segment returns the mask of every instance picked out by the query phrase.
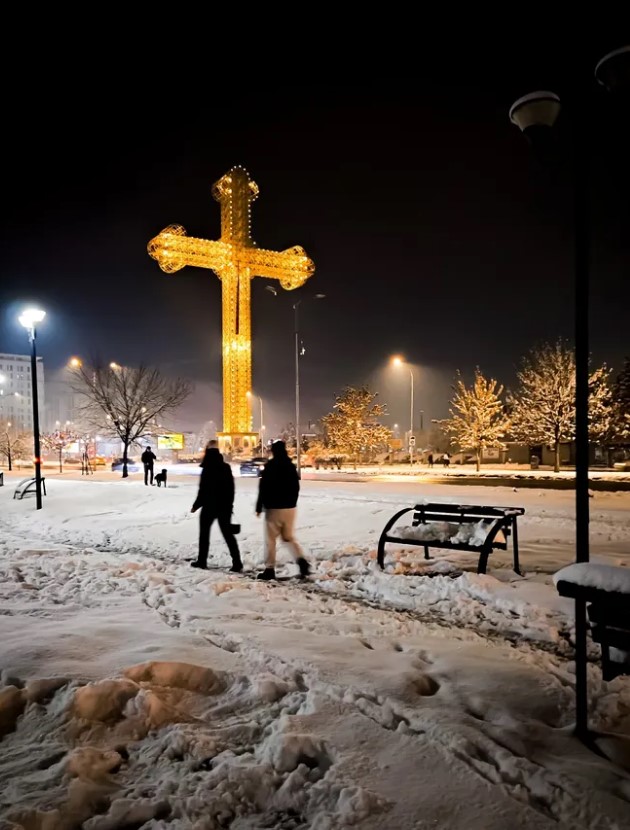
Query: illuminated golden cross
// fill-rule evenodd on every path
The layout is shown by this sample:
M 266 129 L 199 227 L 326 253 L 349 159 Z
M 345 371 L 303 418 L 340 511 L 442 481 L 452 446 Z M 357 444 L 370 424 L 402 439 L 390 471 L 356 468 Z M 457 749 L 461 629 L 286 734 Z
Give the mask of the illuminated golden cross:
M 148 251 L 164 272 L 173 273 L 188 265 L 212 269 L 222 282 L 223 344 L 223 432 L 219 437 L 223 447 L 251 449 L 256 437 L 252 430 L 250 399 L 246 393 L 252 389 L 251 376 L 252 353 L 251 344 L 251 278 L 257 276 L 278 279 L 283 288 L 290 290 L 301 287 L 314 272 L 314 264 L 299 245 L 280 252 L 259 249 L 251 237 L 251 204 L 258 195 L 258 188 L 245 169 L 237 165 L 213 185 L 212 195 L 221 205 L 221 241 L 213 241 L 189 237 L 182 226 L 170 225 L 148 243 Z

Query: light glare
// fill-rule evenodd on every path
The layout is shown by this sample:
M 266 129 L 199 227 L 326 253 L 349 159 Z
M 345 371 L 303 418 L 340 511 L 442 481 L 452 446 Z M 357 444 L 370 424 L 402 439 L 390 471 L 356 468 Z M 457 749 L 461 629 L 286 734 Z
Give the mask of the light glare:
M 28 329 L 32 329 L 36 323 L 42 322 L 46 315 L 46 312 L 40 309 L 34 308 L 28 308 L 20 315 L 19 320 L 21 325 Z

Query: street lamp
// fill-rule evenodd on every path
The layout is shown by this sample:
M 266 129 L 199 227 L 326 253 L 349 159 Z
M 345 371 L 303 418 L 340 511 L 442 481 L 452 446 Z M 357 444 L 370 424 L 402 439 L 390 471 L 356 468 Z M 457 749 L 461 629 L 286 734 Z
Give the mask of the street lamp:
M 27 329 L 31 347 L 31 371 L 33 415 L 34 454 L 36 490 L 36 509 L 42 509 L 41 467 L 39 421 L 38 402 L 37 371 L 36 338 L 36 325 L 44 320 L 46 312 L 40 309 L 27 308 L 19 318 L 19 323 Z
M 410 465 L 413 466 L 413 454 L 415 439 L 413 434 L 414 408 L 414 379 L 413 370 L 411 366 L 405 362 L 403 358 L 399 356 L 394 356 L 391 361 L 394 366 L 397 367 L 407 366 L 410 374 L 410 430 L 409 443 Z
M 576 562 L 588 562 L 590 557 L 589 544 L 589 434 L 588 425 L 589 403 L 589 146 L 590 126 L 587 119 L 581 119 L 573 131 L 572 183 L 573 187 L 574 235 L 574 282 L 575 396 L 575 440 L 576 460 L 575 494 Z M 509 118 L 527 137 L 538 152 L 548 150 L 551 131 L 560 112 L 561 100 L 554 92 L 537 91 L 519 98 L 510 108 Z M 575 599 L 576 678 L 576 732 L 582 739 L 588 735 L 587 690 L 587 662 L 586 641 L 587 633 L 586 604 L 583 600 Z M 606 54 L 597 64 L 594 71 L 596 81 L 610 92 L 630 84 L 630 45 Z
M 262 452 L 264 449 L 263 434 L 265 428 L 263 418 L 263 400 L 261 396 L 258 396 L 259 400 L 260 412 L 260 426 L 259 430 L 260 434 L 261 450 Z M 251 391 L 247 391 L 246 395 L 250 400 L 254 395 Z
M 299 305 L 307 299 L 318 300 L 324 299 L 327 295 L 319 293 L 309 298 L 300 299 L 293 305 L 294 313 L 295 358 L 295 423 L 296 445 L 296 462 L 298 478 L 301 478 L 301 448 L 300 425 L 300 357 L 304 355 L 305 350 L 300 340 L 299 331 Z

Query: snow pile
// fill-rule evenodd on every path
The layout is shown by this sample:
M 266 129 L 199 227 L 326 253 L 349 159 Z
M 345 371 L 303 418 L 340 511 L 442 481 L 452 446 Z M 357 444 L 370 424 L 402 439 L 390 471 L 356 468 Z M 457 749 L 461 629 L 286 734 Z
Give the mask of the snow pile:
M 481 547 L 486 540 L 492 521 L 482 519 L 478 522 L 465 524 L 446 522 L 431 522 L 415 526 L 407 525 L 400 525 L 394 528 L 392 535 L 402 539 L 411 539 L 419 541 L 429 541 L 450 542 L 454 544 L 464 544 L 477 547 Z

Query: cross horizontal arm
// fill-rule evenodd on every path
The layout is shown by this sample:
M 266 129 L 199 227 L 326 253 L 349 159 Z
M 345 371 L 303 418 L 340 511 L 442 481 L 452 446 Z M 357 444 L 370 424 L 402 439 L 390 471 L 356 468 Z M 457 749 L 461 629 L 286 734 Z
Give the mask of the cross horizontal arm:
M 201 239 L 187 236 L 183 227 L 178 225 L 170 225 L 148 243 L 147 249 L 150 256 L 156 260 L 162 270 L 168 273 L 173 273 L 187 266 L 194 266 L 215 270 L 218 274 L 232 264 L 233 252 L 231 246 L 221 242 Z
M 283 288 L 290 290 L 302 286 L 314 272 L 315 268 L 313 261 L 308 257 L 301 246 L 295 246 L 281 252 L 272 251 L 255 247 L 241 248 L 235 252 L 235 263 L 241 268 L 248 268 L 252 276 L 257 276 L 278 279 Z
M 315 270 L 314 264 L 301 246 L 294 246 L 282 252 L 272 251 L 251 246 L 238 246 L 223 242 L 207 240 L 187 236 L 185 229 L 178 225 L 170 225 L 148 243 L 148 252 L 158 263 L 161 269 L 168 273 L 173 273 L 187 266 L 192 266 L 212 269 L 220 276 L 226 269 L 248 270 L 251 276 L 260 276 L 279 280 L 283 288 L 290 290 L 302 286 Z

